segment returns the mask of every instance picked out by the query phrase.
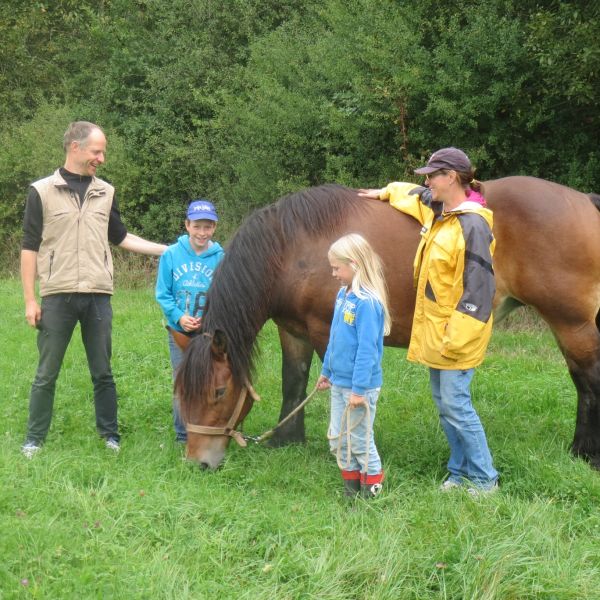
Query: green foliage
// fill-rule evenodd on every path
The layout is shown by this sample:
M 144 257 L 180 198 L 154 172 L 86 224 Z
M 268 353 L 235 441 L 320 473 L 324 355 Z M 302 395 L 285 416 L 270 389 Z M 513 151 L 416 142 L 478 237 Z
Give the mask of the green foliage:
M 13 237 L 19 231 L 29 184 L 38 179 L 49 175 L 64 162 L 64 154 L 62 142 L 66 126 L 70 121 L 82 119 L 92 120 L 80 107 L 58 106 L 42 102 L 36 110 L 32 118 L 22 123 L 6 129 L 0 133 L 0 182 L 0 196 L 4 199 L 0 206 L 0 238 Z M 107 151 L 107 166 L 102 167 L 102 175 L 106 180 L 118 182 L 119 187 L 118 194 L 126 197 L 133 193 L 131 181 L 136 169 L 127 158 L 125 146 L 117 133 L 106 129 L 109 140 Z M 128 209 L 127 201 L 121 204 L 126 213 Z
M 424 106 L 415 116 L 413 126 L 417 136 L 416 145 L 432 151 L 439 147 L 454 145 L 466 149 L 477 167 L 481 178 L 490 178 L 510 173 L 518 174 L 522 165 L 522 157 L 514 151 L 515 139 L 522 136 L 523 121 L 518 117 L 527 111 L 525 105 L 530 104 L 526 91 L 531 74 L 525 67 L 527 58 L 523 49 L 519 22 L 503 13 L 502 9 L 486 3 L 454 11 L 436 11 L 428 23 L 429 37 L 427 61 L 420 75 L 428 80 L 423 93 Z
M 0 196 L 3 200 L 0 204 L 0 237 L 4 239 L 18 230 L 21 223 L 28 186 L 34 180 L 50 174 L 63 161 L 62 138 L 66 128 L 65 124 L 74 119 L 75 112 L 69 108 L 59 108 L 46 104 L 41 104 L 32 119 L 5 129 L 0 135 Z
M 25 2 L 17 0 L 8 0 L 0 3 L 0 35 L 2 42 L 0 49 L 0 123 L 15 125 L 34 116 L 39 106 L 45 103 L 72 103 L 74 91 L 71 85 L 77 81 L 68 77 L 80 70 L 92 67 L 94 50 L 88 46 L 89 39 L 87 33 L 88 26 L 102 16 L 102 3 L 86 0 L 72 0 Z
M 598 148 L 598 137 L 600 130 L 600 115 L 596 107 L 600 96 L 600 49 L 598 42 L 600 35 L 600 7 L 597 3 L 557 2 L 557 6 L 539 9 L 532 15 L 529 25 L 529 35 L 526 41 L 527 50 L 536 62 L 540 73 L 538 93 L 543 100 L 544 127 L 556 145 L 551 168 L 553 173 L 564 173 L 564 181 L 585 191 L 597 191 L 599 187 L 600 152 Z
M 245 92 L 225 98 L 219 127 L 230 139 L 224 148 L 223 163 L 236 165 L 231 182 L 237 195 L 253 197 L 256 204 L 264 204 L 268 199 L 299 188 L 331 181 L 353 185 L 366 182 L 377 172 L 398 173 L 403 157 L 396 151 L 406 143 L 402 114 L 407 112 L 406 90 L 410 81 L 410 71 L 399 67 L 414 62 L 419 55 L 418 38 L 408 27 L 402 15 L 389 4 L 366 0 L 349 6 L 342 2 L 328 2 L 328 9 L 319 11 L 309 19 L 292 21 L 253 44 L 251 59 L 246 71 Z
M 381 185 L 390 180 L 413 178 L 412 170 L 439 146 L 456 145 L 470 153 L 482 179 L 515 174 L 536 175 L 588 191 L 600 190 L 600 118 L 598 114 L 600 10 L 594 3 L 526 0 L 462 0 L 450 3 L 365 0 L 352 1 L 238 0 L 218 4 L 211 0 L 125 0 L 37 2 L 5 1 L 0 7 L 0 166 L 0 190 L 3 195 L 2 232 L 15 234 L 27 182 L 54 169 L 60 159 L 60 132 L 72 117 L 98 122 L 108 133 L 110 152 L 104 175 L 114 182 L 126 224 L 140 234 L 160 240 L 171 241 L 181 229 L 181 211 L 190 199 L 201 196 L 215 200 L 222 215 L 222 232 L 229 234 L 249 211 L 295 189 L 330 181 L 356 186 Z M 32 152 L 48 158 L 30 163 Z
M 93 86 L 98 90 L 92 101 L 103 108 L 103 118 L 121 134 L 135 153 L 137 166 L 136 193 L 131 197 L 123 197 L 131 223 L 143 228 L 145 234 L 171 240 L 181 227 L 181 207 L 198 196 L 213 197 L 218 187 L 220 165 L 216 164 L 215 147 L 222 143 L 212 127 L 222 91 L 234 88 L 236 75 L 246 62 L 250 40 L 285 19 L 287 14 L 295 11 L 295 2 L 238 1 L 221 4 L 200 0 L 151 1 L 137 3 L 137 10 L 132 10 L 130 1 L 114 0 L 111 4 L 111 19 L 107 26 L 95 29 L 96 44 L 108 49 L 118 40 L 118 51 L 112 51 Z

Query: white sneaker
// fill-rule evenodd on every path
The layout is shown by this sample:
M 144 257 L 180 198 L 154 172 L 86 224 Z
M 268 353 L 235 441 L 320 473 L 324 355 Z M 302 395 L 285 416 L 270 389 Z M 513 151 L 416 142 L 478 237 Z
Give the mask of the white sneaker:
M 31 459 L 35 454 L 41 450 L 41 446 L 36 443 L 37 442 L 27 441 L 21 448 L 21 452 L 26 458 Z
M 107 449 L 113 450 L 114 452 L 118 453 L 120 450 L 120 446 L 119 441 L 112 437 L 108 437 L 110 438 L 107 438 L 105 444 Z
M 439 488 L 439 490 L 443 492 L 447 492 L 458 488 L 461 488 L 463 486 L 461 484 L 453 480 L 448 479 L 442 483 Z

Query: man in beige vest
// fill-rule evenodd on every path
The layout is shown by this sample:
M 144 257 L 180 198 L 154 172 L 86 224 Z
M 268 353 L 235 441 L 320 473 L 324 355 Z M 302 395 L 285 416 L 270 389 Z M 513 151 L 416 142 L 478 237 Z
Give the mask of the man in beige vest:
M 93 385 L 97 429 L 109 449 L 118 451 L 120 440 L 117 421 L 117 394 L 110 363 L 111 355 L 112 310 L 110 299 L 113 292 L 113 269 L 109 242 L 131 251 L 158 256 L 164 252 L 166 246 L 148 241 L 129 233 L 121 220 L 114 189 L 110 184 L 96 177 L 96 169 L 105 162 L 106 139 L 102 130 L 93 123 L 78 121 L 70 124 L 64 136 L 65 165 L 48 177 L 33 183 L 29 191 L 25 210 L 21 256 L 21 271 L 27 323 L 38 329 L 39 362 L 30 397 L 27 436 L 21 452 L 29 458 L 39 451 L 45 440 L 51 421 L 56 381 L 75 326 L 79 322 Z M 36 273 L 39 280 L 41 307 L 36 298 L 35 288 Z

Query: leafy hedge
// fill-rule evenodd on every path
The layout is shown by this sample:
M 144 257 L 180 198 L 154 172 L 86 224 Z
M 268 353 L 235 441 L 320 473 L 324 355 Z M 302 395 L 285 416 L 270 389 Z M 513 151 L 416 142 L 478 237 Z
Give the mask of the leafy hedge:
M 589 191 L 600 190 L 600 116 L 598 112 L 600 53 L 600 8 L 597 3 L 523 0 L 461 0 L 456 2 L 369 0 L 233 0 L 224 4 L 205 0 L 127 0 L 36 2 L 4 1 L 0 8 L 0 63 L 0 234 L 4 237 L 18 235 L 27 183 L 49 173 L 62 162 L 61 135 L 71 119 L 86 119 L 100 123 L 109 134 L 109 158 L 101 174 L 115 184 L 126 223 L 137 232 L 157 240 L 172 241 L 180 230 L 186 203 L 195 196 L 209 197 L 218 204 L 225 233 L 230 232 L 248 211 L 292 190 L 329 181 L 358 186 L 380 185 L 392 179 L 412 178 L 412 169 L 438 147 L 452 144 L 464 148 L 475 162 L 480 178 L 529 173 Z

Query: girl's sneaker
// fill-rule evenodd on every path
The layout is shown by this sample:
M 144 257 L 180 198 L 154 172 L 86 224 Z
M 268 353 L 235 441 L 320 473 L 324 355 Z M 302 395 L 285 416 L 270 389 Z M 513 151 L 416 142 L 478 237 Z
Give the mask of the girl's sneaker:
M 383 488 L 384 474 L 382 470 L 380 473 L 372 475 L 365 473 L 361 474 L 361 498 L 368 499 L 374 498 L 380 494 Z
M 361 489 L 360 480 L 358 479 L 344 479 L 343 484 L 344 482 L 344 494 L 346 497 L 353 498 L 357 497 L 360 493 Z
M 361 484 L 360 488 L 361 490 L 361 497 L 365 499 L 371 499 L 377 497 L 381 492 L 383 488 L 382 483 L 374 483 L 372 484 Z

